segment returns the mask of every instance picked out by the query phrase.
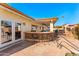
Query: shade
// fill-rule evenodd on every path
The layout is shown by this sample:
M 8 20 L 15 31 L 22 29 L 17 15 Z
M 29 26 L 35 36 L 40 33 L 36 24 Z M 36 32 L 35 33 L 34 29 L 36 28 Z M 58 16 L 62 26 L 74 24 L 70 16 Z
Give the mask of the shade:
M 54 24 L 55 24 L 58 19 L 59 18 L 54 17 L 56 18 L 49 18 L 37 19 L 37 21 L 35 22 L 42 24 L 50 24 L 51 19 L 52 20 Z

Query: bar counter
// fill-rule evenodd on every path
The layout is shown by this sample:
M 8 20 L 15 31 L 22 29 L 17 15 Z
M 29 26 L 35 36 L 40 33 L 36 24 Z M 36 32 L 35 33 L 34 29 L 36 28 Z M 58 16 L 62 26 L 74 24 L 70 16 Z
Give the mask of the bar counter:
M 48 41 L 53 40 L 54 36 L 54 33 L 52 32 L 25 32 L 25 38 L 26 40 L 37 41 Z

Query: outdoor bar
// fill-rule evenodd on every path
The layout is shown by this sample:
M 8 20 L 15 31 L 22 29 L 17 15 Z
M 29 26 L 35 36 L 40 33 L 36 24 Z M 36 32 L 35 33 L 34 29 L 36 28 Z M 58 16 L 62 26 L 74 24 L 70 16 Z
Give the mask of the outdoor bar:
M 30 38 L 31 41 L 48 41 L 53 39 L 53 33 L 51 32 L 28 32 L 24 34 L 26 34 L 25 38 L 26 37 L 29 41 Z M 31 39 L 32 39 L 33 40 L 31 40 Z
M 33 28 L 37 30 L 35 31 L 29 32 L 25 32 L 25 38 L 30 41 L 46 41 L 55 40 L 53 39 L 54 37 L 54 25 L 58 18 L 49 18 L 45 19 L 38 19 L 40 20 L 35 22 L 41 24 L 41 26 L 36 26 L 36 28 Z

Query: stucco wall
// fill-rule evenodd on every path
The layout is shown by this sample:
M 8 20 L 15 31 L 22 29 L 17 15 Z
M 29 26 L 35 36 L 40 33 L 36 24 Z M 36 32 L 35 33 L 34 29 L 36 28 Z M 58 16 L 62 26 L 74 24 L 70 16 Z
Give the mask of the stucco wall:
M 10 12 L 10 10 L 7 10 L 5 7 L 5 9 L 1 7 L 0 8 L 0 20 L 10 20 L 19 22 L 24 23 L 25 23 L 24 27 L 23 28 L 24 31 L 31 31 L 31 27 L 32 21 L 31 22 L 30 18 L 21 16 L 17 14 Z
M 30 32 L 31 31 L 32 21 L 33 23 L 32 19 L 31 19 L 27 17 L 25 17 L 19 14 L 8 9 L 4 7 L 0 6 L 0 21 L 3 20 L 13 21 L 12 22 L 12 23 L 16 22 L 20 22 L 22 25 L 21 30 L 22 28 L 22 33 L 23 33 L 24 32 Z M 0 43 L 7 41 L 6 38 L 5 40 L 0 40 Z M 12 39 L 16 39 L 15 38 L 14 36 L 15 36 L 13 32 L 14 37 L 13 35 Z M 22 38 L 23 39 L 24 39 L 24 35 L 22 34 Z M 13 26 L 13 25 L 12 24 L 12 26 Z M 1 29 L 0 28 L 0 30 L 1 30 Z M 1 39 L 1 36 L 0 38 Z M 12 42 L 13 42 L 13 41 L 12 40 Z M 6 44 L 5 43 L 5 45 L 6 45 Z M 2 45 L 1 44 L 1 46 L 2 46 Z

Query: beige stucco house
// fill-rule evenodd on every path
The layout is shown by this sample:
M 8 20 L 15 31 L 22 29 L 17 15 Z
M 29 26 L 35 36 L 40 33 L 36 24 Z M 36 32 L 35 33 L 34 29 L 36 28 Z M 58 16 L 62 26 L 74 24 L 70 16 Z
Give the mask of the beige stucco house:
M 14 44 L 20 41 L 25 39 L 25 34 L 23 33 L 28 32 L 35 31 L 35 29 L 37 33 L 38 32 L 41 30 L 41 26 L 42 28 L 44 23 L 45 24 L 49 26 L 50 28 L 50 32 L 53 32 L 53 28 L 54 30 L 53 26 L 55 25 L 52 25 L 56 22 L 58 18 L 49 18 L 43 19 L 39 21 L 37 21 L 29 16 L 28 16 L 17 10 L 13 8 L 7 4 L 3 3 L 0 3 L 0 50 L 6 46 L 7 48 L 10 47 L 6 45 L 11 45 L 13 43 Z
M 34 23 L 34 19 L 28 16 L 13 8 L 6 4 L 2 3 L 0 5 L 0 48 L 4 47 L 10 44 L 17 42 L 21 40 L 24 40 L 24 32 L 30 32 L 31 31 L 31 27 L 32 25 L 36 25 L 38 24 Z

